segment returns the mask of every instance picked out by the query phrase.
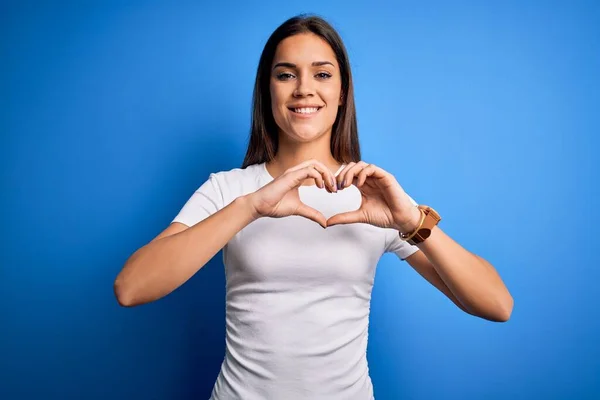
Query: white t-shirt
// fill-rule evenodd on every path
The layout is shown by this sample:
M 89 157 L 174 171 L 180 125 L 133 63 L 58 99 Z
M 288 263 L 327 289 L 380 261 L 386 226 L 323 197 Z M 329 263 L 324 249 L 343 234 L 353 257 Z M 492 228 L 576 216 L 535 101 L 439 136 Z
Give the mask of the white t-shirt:
M 360 223 L 333 226 L 324 229 L 315 222 L 299 216 L 283 218 L 259 218 L 238 232 L 223 249 L 226 283 L 226 353 L 210 399 L 276 400 L 319 399 L 369 400 L 373 398 L 373 390 L 368 368 L 366 354 L 371 293 L 377 264 L 384 252 L 393 252 L 402 260 L 419 249 L 399 239 L 398 231 Z M 235 198 L 254 192 L 273 180 L 263 163 L 211 174 L 185 204 L 173 221 L 192 226 L 231 203 Z M 335 194 L 314 186 L 299 186 L 300 200 L 323 213 L 325 217 L 359 208 L 361 201 L 360 191 L 353 185 Z

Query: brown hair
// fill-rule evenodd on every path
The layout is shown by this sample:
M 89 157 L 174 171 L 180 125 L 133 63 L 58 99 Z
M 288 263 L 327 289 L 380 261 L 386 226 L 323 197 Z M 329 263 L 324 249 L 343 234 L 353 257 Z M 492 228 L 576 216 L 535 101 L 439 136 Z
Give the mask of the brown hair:
M 270 90 L 270 70 L 278 44 L 287 37 L 302 33 L 312 33 L 318 35 L 328 43 L 335 53 L 341 74 L 342 82 L 342 104 L 339 108 L 337 116 L 332 128 L 331 151 L 334 158 L 341 163 L 357 162 L 361 159 L 354 98 L 352 78 L 348 55 L 340 36 L 330 24 L 320 17 L 302 14 L 289 19 L 282 24 L 271 34 L 264 48 L 259 61 L 254 88 L 253 97 L 252 123 L 248 147 L 242 168 L 259 163 L 271 161 L 277 152 L 278 144 L 278 129 L 272 114 Z

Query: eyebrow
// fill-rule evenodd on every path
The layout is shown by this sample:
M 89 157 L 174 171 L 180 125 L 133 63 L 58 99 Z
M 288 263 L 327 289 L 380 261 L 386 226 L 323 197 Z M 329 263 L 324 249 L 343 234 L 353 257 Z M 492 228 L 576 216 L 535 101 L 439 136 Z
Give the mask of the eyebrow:
M 297 67 L 296 64 L 291 63 L 287 62 L 281 62 L 276 64 L 275 64 L 273 68 L 274 69 L 278 67 L 282 67 L 295 68 Z M 333 62 L 327 61 L 316 61 L 312 63 L 312 66 L 318 66 L 329 65 L 334 66 Z

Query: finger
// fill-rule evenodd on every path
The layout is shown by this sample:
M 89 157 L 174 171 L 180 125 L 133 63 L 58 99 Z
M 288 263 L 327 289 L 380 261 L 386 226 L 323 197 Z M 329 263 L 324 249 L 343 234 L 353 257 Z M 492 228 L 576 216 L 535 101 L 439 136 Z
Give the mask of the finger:
M 356 164 L 355 167 L 348 171 L 347 176 L 347 185 L 354 184 L 352 183 L 357 184 L 358 182 L 358 176 L 363 169 L 370 165 L 365 162 L 362 161 Z
M 311 164 L 313 168 L 317 170 L 321 175 L 323 181 L 325 182 L 327 190 L 331 193 L 338 190 L 335 184 L 335 179 L 333 173 L 323 164 L 317 161 L 313 164 Z
M 318 162 L 318 161 L 314 159 L 310 159 L 303 162 L 292 167 L 285 171 L 286 172 L 290 172 L 302 169 L 308 166 L 312 165 L 316 162 Z
M 353 167 L 356 163 L 354 162 L 349 162 L 337 176 L 337 183 L 338 189 L 343 189 L 344 187 L 344 178 L 347 171 Z
M 294 214 L 300 216 L 304 217 L 313 221 L 325 228 L 327 227 L 327 221 L 324 215 L 315 209 L 308 206 L 301 202 Z
M 367 180 L 366 184 L 371 187 L 382 187 L 379 185 L 383 184 L 386 185 L 390 182 L 395 181 L 395 177 L 390 173 L 379 167 L 373 164 L 368 164 L 368 172 L 367 176 L 372 179 Z
M 311 159 L 299 164 L 296 166 L 289 169 L 288 171 L 293 171 L 302 169 L 311 166 L 321 173 L 323 180 L 326 184 L 330 191 L 336 191 L 337 188 L 335 182 L 335 176 L 324 164 L 317 160 Z
M 365 221 L 363 213 L 358 210 L 347 212 L 338 214 L 331 217 L 326 221 L 328 227 L 336 225 L 344 224 L 357 223 L 364 222 Z
M 323 178 L 321 173 L 317 170 L 311 165 L 310 165 L 296 172 L 297 180 L 297 187 L 301 185 L 306 179 L 311 179 L 311 178 L 315 180 L 315 184 L 320 188 L 324 188 L 325 187 Z
M 375 171 L 375 167 L 373 164 L 369 164 L 361 170 L 356 178 L 357 178 L 357 182 L 356 187 L 361 187 L 365 182 L 368 176 L 374 175 Z
M 362 161 L 361 161 L 357 163 L 347 171 L 346 172 L 343 181 L 343 188 L 345 188 L 349 186 L 353 183 L 354 179 L 354 178 L 362 169 L 368 165 L 368 164 Z

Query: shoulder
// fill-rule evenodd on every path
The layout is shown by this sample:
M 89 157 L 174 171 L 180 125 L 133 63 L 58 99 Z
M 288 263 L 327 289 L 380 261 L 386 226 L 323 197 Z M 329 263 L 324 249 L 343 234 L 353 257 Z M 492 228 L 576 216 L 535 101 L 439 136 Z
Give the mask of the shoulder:
M 210 178 L 214 179 L 219 184 L 225 186 L 242 182 L 253 182 L 261 178 L 262 174 L 262 164 L 255 164 L 242 168 L 237 167 L 227 170 L 223 170 L 211 173 Z
M 187 226 L 192 226 L 226 206 L 238 197 L 256 191 L 264 180 L 261 176 L 262 164 L 258 164 L 243 168 L 236 168 L 210 173 L 207 180 L 205 179 L 183 206 L 172 222 L 180 222 Z
M 214 187 L 221 195 L 225 205 L 239 196 L 245 195 L 255 191 L 267 183 L 264 171 L 263 164 L 255 164 L 242 168 L 237 167 L 231 169 L 214 172 L 210 174 L 209 179 Z

